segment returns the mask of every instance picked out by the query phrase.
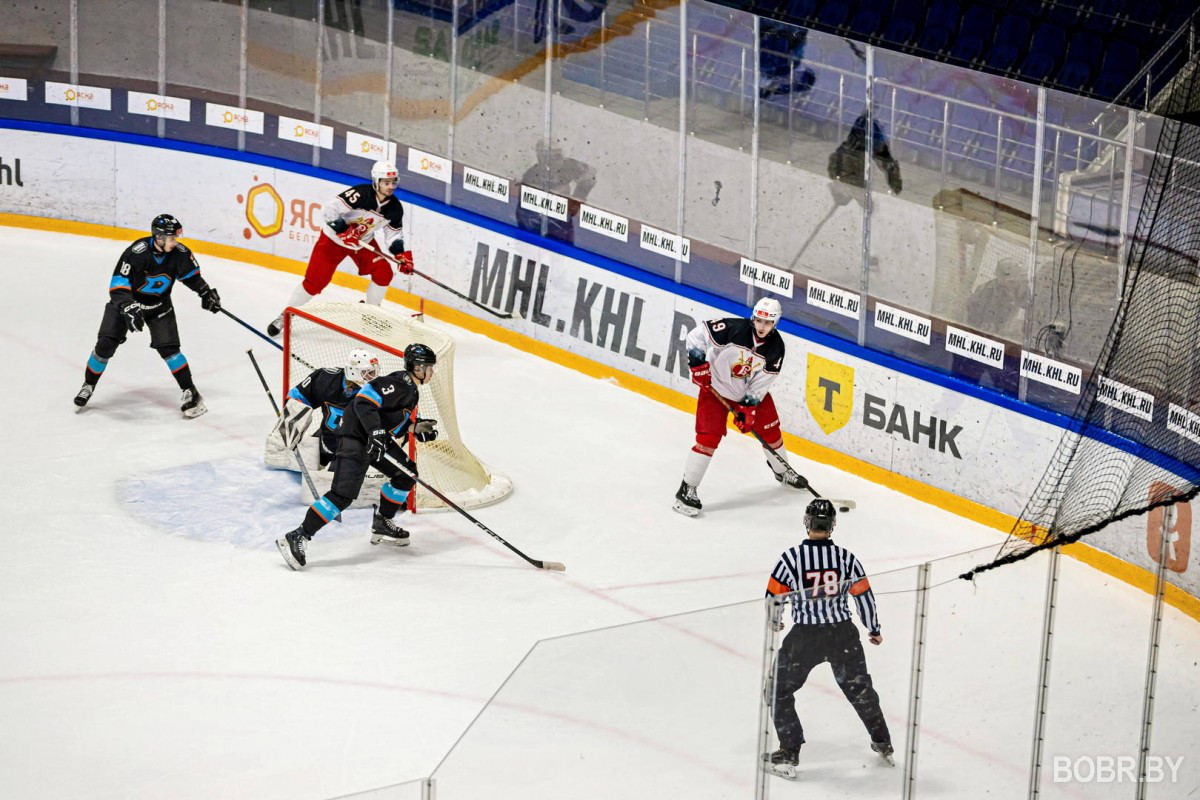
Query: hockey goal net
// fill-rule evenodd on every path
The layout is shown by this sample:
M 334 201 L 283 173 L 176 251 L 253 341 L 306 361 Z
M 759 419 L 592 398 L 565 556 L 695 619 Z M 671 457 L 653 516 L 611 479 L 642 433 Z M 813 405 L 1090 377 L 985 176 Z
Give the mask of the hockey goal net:
M 343 368 L 350 350 L 367 349 L 380 359 L 380 375 L 404 369 L 403 352 L 408 345 L 418 341 L 432 348 L 438 356 L 433 380 L 419 387 L 419 416 L 437 420 L 438 438 L 429 443 L 408 442 L 409 453 L 418 466 L 420 476 L 461 507 L 481 507 L 505 498 L 512 490 L 511 480 L 482 463 L 463 443 L 457 419 L 454 392 L 454 338 L 409 316 L 364 303 L 315 302 L 285 311 L 284 324 L 283 395 L 317 368 Z M 316 434 L 322 415 L 318 412 L 310 415 L 309 428 L 299 449 L 319 494 L 329 490 L 333 474 L 319 469 Z M 266 463 L 273 467 L 298 470 L 293 455 L 284 450 L 277 426 L 267 438 Z M 375 503 L 385 476 L 371 468 L 354 506 Z M 415 511 L 445 510 L 443 502 L 419 484 L 415 492 Z M 308 491 L 302 480 L 302 490 L 308 498 Z

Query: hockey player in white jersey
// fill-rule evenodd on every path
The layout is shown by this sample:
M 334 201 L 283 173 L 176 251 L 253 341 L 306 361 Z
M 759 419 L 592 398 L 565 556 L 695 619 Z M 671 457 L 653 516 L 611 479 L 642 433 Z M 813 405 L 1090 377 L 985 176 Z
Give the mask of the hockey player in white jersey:
M 755 305 L 750 319 L 730 318 L 709 320 L 691 331 L 686 340 L 693 383 L 700 387 L 695 424 L 696 440 L 688 457 L 682 482 L 675 497 L 674 510 L 687 516 L 698 516 L 702 507 L 697 491 L 713 455 L 726 433 L 731 408 L 736 427 L 744 433 L 756 432 L 778 458 L 767 453 L 767 461 L 777 481 L 796 488 L 806 488 L 801 477 L 786 468 L 787 455 L 784 449 L 778 414 L 769 389 L 781 371 L 785 350 L 784 340 L 775 327 L 782 313 L 779 302 L 771 298 L 762 298 Z
M 339 264 L 348 256 L 355 262 L 359 274 L 370 278 L 365 300 L 371 304 L 380 305 L 394 274 L 392 263 L 369 246 L 373 240 L 395 257 L 402 273 L 411 274 L 413 267 L 412 252 L 405 249 L 403 237 L 403 206 L 394 195 L 398 182 L 398 172 L 394 162 L 380 161 L 374 164 L 371 171 L 372 182 L 354 185 L 333 197 L 323 208 L 324 224 L 311 253 L 303 281 L 297 286 L 288 302 L 288 306 L 297 307 L 309 301 L 329 284 Z M 267 328 L 273 338 L 282 332 L 283 316 L 282 312 Z

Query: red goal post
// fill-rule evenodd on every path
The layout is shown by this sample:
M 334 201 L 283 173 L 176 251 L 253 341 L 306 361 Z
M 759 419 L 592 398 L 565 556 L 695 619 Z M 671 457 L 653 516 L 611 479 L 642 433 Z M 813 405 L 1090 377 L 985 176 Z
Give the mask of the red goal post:
M 315 369 L 343 367 L 351 349 L 368 349 L 379 358 L 381 375 L 403 369 L 403 351 L 410 344 L 418 341 L 432 348 L 439 358 L 432 381 L 419 387 L 419 409 L 421 417 L 437 419 L 439 436 L 434 442 L 418 443 L 409 439 L 409 453 L 417 464 L 421 477 L 463 508 L 479 507 L 501 500 L 513 491 L 510 479 L 482 463 L 464 444 L 457 419 L 454 392 L 455 343 L 451 336 L 408 315 L 365 303 L 311 302 L 300 308 L 288 308 L 284 315 L 283 342 L 283 396 Z M 283 468 L 295 467 L 284 450 L 276 429 L 267 440 L 267 464 Z M 443 502 L 419 485 L 410 497 L 410 505 L 421 511 L 443 510 Z M 355 506 L 376 502 L 383 476 L 371 468 Z M 328 471 L 316 471 L 315 448 L 310 454 L 301 449 L 319 492 L 327 491 L 333 477 Z

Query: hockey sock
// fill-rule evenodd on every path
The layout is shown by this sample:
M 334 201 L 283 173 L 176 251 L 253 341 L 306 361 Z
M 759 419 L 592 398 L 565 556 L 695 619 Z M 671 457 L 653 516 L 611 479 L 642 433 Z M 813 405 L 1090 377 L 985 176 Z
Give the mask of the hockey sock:
M 314 296 L 305 290 L 303 283 L 297 286 L 288 302 L 288 306 L 294 307 L 298 307 L 310 301 Z
M 85 382 L 91 386 L 95 386 L 106 368 L 108 362 L 108 358 L 101 358 L 93 351 L 89 357 L 85 371 Z
M 764 453 L 768 463 L 773 472 L 778 475 L 785 475 L 788 471 L 787 467 L 788 461 L 787 451 L 782 446 L 778 448 L 764 448 Z
M 323 496 L 309 507 L 302 525 L 304 533 L 311 537 L 323 527 L 337 517 L 341 510 L 327 496 Z
M 389 483 L 381 485 L 379 511 L 380 515 L 386 519 L 393 519 L 398 510 L 403 510 L 409 494 L 406 490 L 397 489 Z
M 380 285 L 373 281 L 367 286 L 365 299 L 367 303 L 378 306 L 382 303 L 388 287 L 385 285 Z
M 182 353 L 177 352 L 169 356 L 164 356 L 164 360 L 167 366 L 171 371 L 181 390 L 191 389 L 195 389 L 187 360 Z
M 686 464 L 683 478 L 685 482 L 694 487 L 696 487 L 700 484 L 708 467 L 711 462 L 711 455 L 697 452 L 694 448 L 689 454 Z

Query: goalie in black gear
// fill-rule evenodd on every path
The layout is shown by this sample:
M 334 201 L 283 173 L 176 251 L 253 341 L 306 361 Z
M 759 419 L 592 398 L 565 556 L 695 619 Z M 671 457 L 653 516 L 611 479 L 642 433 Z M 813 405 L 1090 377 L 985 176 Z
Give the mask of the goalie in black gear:
M 310 507 L 301 526 L 276 541 L 288 567 L 297 570 L 306 566 L 306 544 L 317 532 L 351 504 L 361 488 L 368 466 L 373 466 L 389 478 L 380 490 L 380 502 L 373 517 L 371 542 L 406 546 L 409 542 L 409 533 L 394 523 L 395 515 L 403 510 L 415 482 L 416 467 L 396 440 L 410 435 L 420 442 L 436 440 L 437 432 L 434 420 L 422 420 L 413 416 L 418 402 L 418 386 L 430 382 L 435 371 L 436 353 L 425 344 L 413 343 L 405 349 L 405 368 L 367 382 L 354 397 L 343 414 L 333 466 L 334 475 L 331 490 Z
M 836 509 L 830 501 L 821 497 L 810 502 L 803 517 L 809 538 L 782 554 L 768 581 L 767 597 L 786 596 L 791 602 L 794 625 L 785 637 L 778 658 L 774 682 L 773 717 L 780 748 L 763 756 L 767 769 L 783 777 L 794 778 L 800 748 L 805 742 L 804 731 L 795 709 L 794 695 L 805 683 L 813 667 L 829 661 L 837 684 L 858 715 L 871 737 L 871 749 L 892 764 L 891 738 L 849 608 L 848 597 L 853 597 L 860 617 L 874 646 L 883 643 L 871 585 L 860 562 L 852 553 L 830 541 L 836 521 Z M 776 620 L 776 630 L 782 630 L 782 624 Z
M 109 286 L 110 301 L 105 307 L 95 347 L 87 362 L 84 384 L 73 400 L 80 409 L 87 404 L 116 349 L 126 341 L 127 334 L 149 328 L 151 346 L 162 357 L 182 391 L 181 410 L 186 418 L 197 417 L 208 410 L 193 382 L 189 364 L 180 350 L 179 336 L 171 295 L 175 281 L 181 282 L 199 295 L 202 309 L 215 313 L 221 310 L 219 294 L 202 277 L 194 254 L 178 240 L 183 228 L 178 220 L 169 214 L 161 214 L 151 222 L 151 236 L 138 239 L 125 249 L 115 267 Z
M 321 409 L 321 420 L 318 438 L 319 465 L 323 470 L 331 463 L 336 452 L 340 423 L 346 408 L 364 385 L 379 376 L 379 359 L 367 350 L 354 350 L 349 353 L 345 368 L 318 368 L 289 391 L 278 426 L 278 433 L 285 449 L 290 451 L 298 447 L 308 427 L 313 410 Z

